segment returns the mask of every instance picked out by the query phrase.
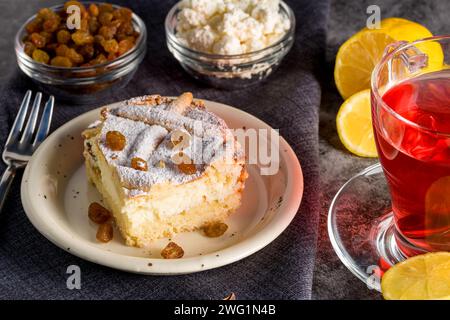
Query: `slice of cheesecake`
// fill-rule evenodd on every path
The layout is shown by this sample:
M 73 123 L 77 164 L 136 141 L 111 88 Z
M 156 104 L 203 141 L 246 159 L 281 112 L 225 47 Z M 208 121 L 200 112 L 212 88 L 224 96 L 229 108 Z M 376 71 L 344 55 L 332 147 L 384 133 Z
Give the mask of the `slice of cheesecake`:
M 83 132 L 85 163 L 88 177 L 102 195 L 106 204 L 111 210 L 127 245 L 142 247 L 161 237 L 169 237 L 175 233 L 195 230 L 211 223 L 222 222 L 240 206 L 242 193 L 247 175 L 244 156 L 240 146 L 222 119 L 207 110 L 202 102 L 193 100 L 192 94 L 186 93 L 175 99 L 154 95 L 135 98 L 122 103 L 114 109 L 103 109 L 99 120 Z

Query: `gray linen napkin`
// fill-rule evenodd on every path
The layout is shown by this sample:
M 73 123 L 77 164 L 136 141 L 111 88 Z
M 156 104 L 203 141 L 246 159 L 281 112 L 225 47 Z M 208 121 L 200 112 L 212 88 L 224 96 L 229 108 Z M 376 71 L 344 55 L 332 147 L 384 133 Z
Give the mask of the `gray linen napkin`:
M 236 293 L 238 299 L 310 299 L 311 291 L 319 212 L 318 170 L 318 111 L 321 93 L 317 78 L 324 55 L 325 36 L 328 12 L 328 0 L 307 0 L 287 1 L 295 12 L 297 21 L 296 40 L 293 48 L 280 67 L 266 82 L 251 88 L 234 91 L 224 91 L 208 87 L 196 82 L 185 73 L 166 49 L 163 24 L 164 18 L 174 1 L 142 1 L 119 2 L 130 7 L 145 20 L 149 35 L 147 55 L 134 78 L 127 88 L 106 99 L 104 103 L 150 93 L 158 93 L 164 95 L 176 95 L 185 91 L 192 91 L 196 97 L 217 101 L 240 108 L 258 117 L 280 131 L 298 155 L 304 172 L 305 189 L 301 208 L 290 226 L 272 243 L 254 255 L 228 266 L 195 274 L 180 276 L 142 276 L 118 271 L 82 260 L 56 247 L 36 231 L 26 217 L 21 204 L 20 193 L 20 174 L 15 180 L 3 211 L 0 215 L 0 298 L 11 299 L 221 299 L 231 292 Z M 31 81 L 17 71 L 4 88 L 1 100 L 3 110 L 0 114 L 0 144 L 3 145 L 25 91 L 34 87 Z M 53 130 L 74 117 L 99 105 L 73 106 L 57 103 L 52 126 Z M 66 285 L 66 268 L 73 264 L 80 266 L 82 274 L 82 290 L 67 290 Z

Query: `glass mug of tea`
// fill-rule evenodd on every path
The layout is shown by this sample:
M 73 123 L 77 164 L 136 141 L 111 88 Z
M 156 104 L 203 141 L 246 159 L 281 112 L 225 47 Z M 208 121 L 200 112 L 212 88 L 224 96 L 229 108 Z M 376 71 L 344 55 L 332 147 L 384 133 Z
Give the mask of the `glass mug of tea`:
M 401 42 L 390 45 L 386 50 L 385 55 L 372 74 L 371 93 L 372 119 L 375 139 L 380 161 L 389 189 L 395 226 L 395 239 L 400 250 L 406 256 L 432 251 L 450 251 L 450 35 L 425 39 L 410 43 Z

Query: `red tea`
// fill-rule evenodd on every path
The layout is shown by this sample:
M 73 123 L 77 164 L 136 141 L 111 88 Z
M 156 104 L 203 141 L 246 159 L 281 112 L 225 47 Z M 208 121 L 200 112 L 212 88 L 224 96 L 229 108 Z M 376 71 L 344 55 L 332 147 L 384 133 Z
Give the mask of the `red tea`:
M 401 235 L 412 244 L 428 251 L 450 251 L 450 71 L 441 71 L 424 75 L 402 82 L 391 88 L 383 95 L 382 100 L 392 109 L 380 107 L 372 108 L 375 137 L 380 160 L 386 176 L 391 193 L 393 210 L 397 228 Z M 376 103 L 376 99 L 372 98 L 372 103 Z

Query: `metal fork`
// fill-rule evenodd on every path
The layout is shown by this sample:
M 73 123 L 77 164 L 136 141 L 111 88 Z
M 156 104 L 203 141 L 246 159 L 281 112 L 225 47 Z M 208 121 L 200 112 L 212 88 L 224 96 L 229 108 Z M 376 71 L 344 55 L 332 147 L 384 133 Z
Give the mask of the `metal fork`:
M 24 127 L 32 95 L 32 91 L 28 90 L 25 95 L 6 142 L 2 157 L 3 160 L 8 167 L 3 174 L 0 183 L 0 211 L 1 211 L 13 180 L 18 169 L 24 168 L 27 164 L 33 153 L 45 138 L 48 134 L 50 127 L 54 103 L 54 97 L 51 95 L 45 105 L 38 128 L 36 128 L 42 96 L 41 92 L 37 93 L 34 99 L 29 117 Z

